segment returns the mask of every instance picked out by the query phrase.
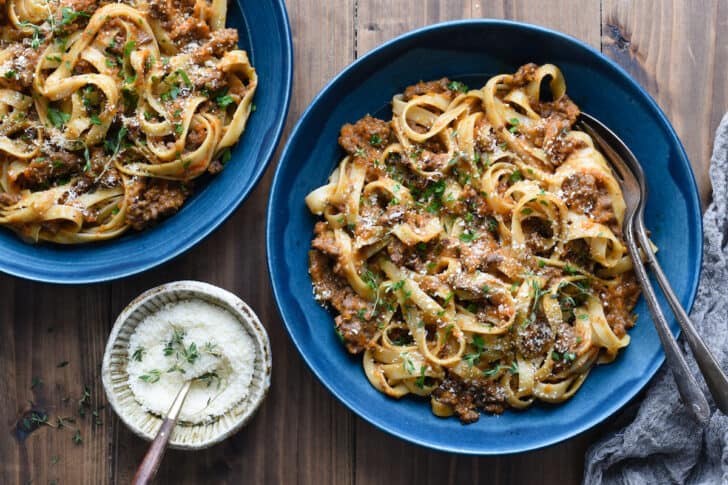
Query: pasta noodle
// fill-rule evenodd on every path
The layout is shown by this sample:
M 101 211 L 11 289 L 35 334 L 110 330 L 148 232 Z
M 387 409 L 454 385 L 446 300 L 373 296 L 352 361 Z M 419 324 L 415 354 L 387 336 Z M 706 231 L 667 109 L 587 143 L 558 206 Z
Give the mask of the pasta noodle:
M 350 352 L 363 354 L 363 369 L 371 385 L 395 399 L 410 394 L 429 397 L 434 415 L 457 415 L 465 424 L 477 420 L 481 410 L 497 414 L 509 407 L 523 409 L 537 400 L 558 403 L 573 397 L 595 364 L 611 362 L 630 340 L 626 330 L 635 324 L 631 312 L 639 294 L 621 232 L 625 206 L 620 186 L 589 136 L 572 128 L 580 110 L 567 96 L 565 80 L 557 66 L 527 64 L 516 73 L 491 77 L 480 90 L 446 79 L 413 85 L 392 98 L 392 118 L 388 123 L 369 116 L 342 129 L 339 142 L 347 153 L 326 184 L 310 193 L 305 200 L 312 213 L 325 219 L 317 223 L 309 262 L 315 298 L 336 308 L 335 329 Z
M 155 2 L 108 3 L 91 0 L 7 0 L 0 15 L 0 223 L 30 242 L 47 241 L 72 244 L 115 238 L 130 228 L 140 230 L 177 211 L 192 190 L 192 181 L 207 172 L 217 173 L 230 158 L 230 148 L 239 140 L 252 110 L 257 77 L 245 51 L 237 49 L 237 31 L 225 28 L 226 3 L 216 0 L 170 0 Z

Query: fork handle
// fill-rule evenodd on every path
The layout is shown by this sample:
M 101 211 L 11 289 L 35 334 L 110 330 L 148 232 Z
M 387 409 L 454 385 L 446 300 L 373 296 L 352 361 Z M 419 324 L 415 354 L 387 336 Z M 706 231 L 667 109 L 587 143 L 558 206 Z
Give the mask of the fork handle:
M 706 423 L 710 416 L 710 409 L 707 401 L 695 378 L 692 373 L 662 312 L 655 293 L 652 287 L 644 265 L 641 260 L 634 237 L 634 233 L 626 234 L 626 241 L 633 263 L 635 274 L 642 288 L 644 296 L 663 347 L 668 365 L 672 371 L 679 393 L 687 409 L 699 423 Z M 651 253 L 646 249 L 644 253 Z
M 673 312 L 685 336 L 717 407 L 724 415 L 728 415 L 728 378 L 703 340 L 700 336 L 680 303 L 655 256 L 651 249 L 644 225 L 637 222 L 635 230 L 647 261 Z

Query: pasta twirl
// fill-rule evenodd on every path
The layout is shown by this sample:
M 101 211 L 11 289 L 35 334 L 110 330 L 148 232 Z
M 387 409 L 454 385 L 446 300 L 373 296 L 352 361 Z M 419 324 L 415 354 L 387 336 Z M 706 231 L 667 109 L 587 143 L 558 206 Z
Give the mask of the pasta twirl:
M 567 95 L 564 78 L 556 66 L 528 64 L 512 74 L 494 76 L 479 90 L 445 79 L 410 86 L 392 99 L 392 119 L 386 122 L 369 116 L 342 128 L 339 143 L 347 153 L 326 184 L 307 195 L 306 202 L 311 211 L 324 219 L 316 224 L 309 266 L 316 299 L 336 309 L 335 328 L 349 352 L 362 354 L 365 374 L 375 389 L 396 398 L 411 394 L 428 397 L 437 416 L 457 415 L 465 424 L 477 420 L 480 411 L 499 413 L 509 407 L 522 409 L 538 400 L 557 403 L 570 398 L 581 387 L 593 365 L 612 361 L 630 341 L 627 331 L 634 323 L 632 311 L 639 293 L 621 234 L 625 206 L 620 186 L 587 134 L 571 129 L 580 111 Z
M 32 243 L 43 240 L 69 244 L 111 239 L 131 228 L 140 230 L 177 211 L 192 191 L 192 181 L 206 172 L 217 173 L 230 158 L 230 147 L 239 140 L 253 107 L 252 102 L 258 79 L 245 51 L 237 49 L 238 31 L 225 28 L 226 2 L 205 0 L 111 3 L 88 0 L 8 0 L 6 12 L 0 14 L 0 223 Z

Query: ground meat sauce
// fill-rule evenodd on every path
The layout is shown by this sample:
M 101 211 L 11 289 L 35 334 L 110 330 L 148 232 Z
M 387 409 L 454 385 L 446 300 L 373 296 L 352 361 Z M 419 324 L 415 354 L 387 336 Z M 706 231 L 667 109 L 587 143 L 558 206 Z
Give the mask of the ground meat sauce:
M 502 414 L 506 407 L 503 389 L 497 384 L 491 381 L 483 379 L 477 379 L 465 381 L 450 373 L 433 393 L 433 397 L 438 401 L 452 407 L 455 413 L 464 424 L 476 422 L 479 418 L 479 408 L 493 414 Z
M 566 178 L 562 184 L 561 189 L 566 205 L 570 208 L 588 215 L 597 222 L 606 225 L 619 234 L 621 234 L 621 228 L 619 228 L 614 213 L 610 196 L 603 184 L 591 174 L 575 173 Z
M 444 94 L 447 98 L 452 99 L 456 96 L 456 92 L 449 87 L 453 85 L 448 78 L 443 78 L 437 81 L 423 82 L 421 81 L 414 85 L 407 87 L 404 92 L 404 100 L 408 101 L 414 97 L 417 96 L 429 94 Z
M 154 224 L 160 218 L 169 216 L 177 212 L 190 192 L 190 188 L 186 185 L 179 182 L 156 179 L 146 179 L 138 178 L 127 189 L 127 198 L 128 204 L 126 218 L 127 222 L 136 230 L 141 230 Z
M 335 320 L 335 328 L 350 353 L 358 353 L 364 350 L 377 330 L 376 321 L 365 319 L 371 315 L 371 304 L 357 295 L 351 288 L 344 279 L 334 273 L 331 264 L 331 259 L 318 250 L 314 249 L 309 252 L 309 270 L 314 286 L 314 294 L 319 301 L 330 303 L 339 313 Z
M 609 286 L 595 285 L 594 291 L 598 294 L 604 308 L 605 314 L 607 321 L 614 332 L 619 337 L 625 336 L 627 330 L 633 327 L 635 323 L 635 317 L 632 313 L 640 294 L 640 288 L 633 273 L 626 273 L 618 285 Z
M 591 258 L 589 245 L 583 239 L 561 244 L 558 225 L 536 216 L 521 218 L 524 245 L 512 245 L 513 234 L 500 228 L 511 228 L 511 213 L 495 212 L 486 193 L 466 176 L 441 136 L 411 144 L 407 151 L 384 159 L 383 149 L 399 141 L 391 124 L 368 115 L 342 127 L 338 141 L 351 163 L 366 166 L 365 184 L 387 178 L 406 188 L 414 202 L 404 202 L 383 189 L 375 189 L 360 197 L 356 223 L 335 226 L 352 238 L 351 250 L 360 254 L 353 262 L 362 281 L 380 290 L 374 302 L 360 296 L 347 281 L 344 272 L 346 254 L 329 221 L 316 222 L 308 260 L 315 298 L 335 310 L 335 329 L 348 351 L 355 354 L 380 347 L 380 329 L 385 328 L 389 339 L 399 345 L 417 345 L 403 315 L 411 301 L 398 302 L 391 285 L 402 289 L 404 282 L 388 281 L 377 261 L 388 260 L 403 271 L 411 271 L 418 287 L 445 309 L 453 296 L 458 299 L 458 312 L 465 310 L 476 322 L 491 326 L 496 322 L 514 322 L 494 343 L 473 333 L 468 336 L 462 359 L 471 363 L 440 367 L 443 375 L 436 379 L 423 376 L 419 386 L 432 385 L 430 397 L 467 424 L 479 420 L 479 412 L 502 413 L 508 406 L 508 384 L 514 392 L 518 389 L 518 367 L 515 356 L 535 362 L 551 357 L 551 376 L 568 376 L 580 348 L 581 337 L 577 336 L 575 308 L 584 306 L 590 296 L 598 298 L 614 333 L 621 338 L 634 323 L 633 309 L 640 292 L 632 274 L 621 275 L 608 285 L 591 278 L 570 280 L 577 274 L 567 267 L 571 265 L 597 275 L 603 268 Z M 526 137 L 544 150 L 556 167 L 583 145 L 569 141 L 567 136 L 579 114 L 579 108 L 565 95 L 553 101 L 536 100 L 533 107 L 543 118 Z M 608 192 L 600 179 L 589 173 L 576 173 L 566 178 L 557 194 L 569 209 L 608 226 L 621 238 Z M 503 141 L 483 115 L 475 121 L 473 143 L 482 155 L 480 176 L 490 163 L 482 160 L 501 149 Z M 435 238 L 412 245 L 391 234 L 396 226 L 405 224 L 417 232 L 435 217 L 444 225 L 462 224 L 466 230 L 445 229 Z M 423 328 L 428 342 L 440 334 L 437 354 L 441 358 L 458 352 L 458 339 L 439 333 L 448 322 L 421 311 L 419 327 Z M 407 101 L 423 95 L 441 95 L 450 100 L 468 89 L 445 78 L 406 87 L 402 98 Z M 534 285 L 534 295 L 524 310 L 512 304 L 528 277 L 539 276 L 527 284 Z M 513 78 L 514 85 L 523 86 L 535 79 L 538 66 L 531 64 L 521 67 Z M 556 297 L 562 314 L 557 323 L 547 318 L 542 300 Z M 515 182 L 527 177 L 522 172 L 520 177 L 499 177 L 494 189 L 502 199 Z M 327 201 L 332 214 L 346 214 L 347 208 L 344 197 Z M 504 288 L 494 292 L 481 277 L 495 277 L 504 283 Z M 379 318 L 390 305 L 394 310 L 386 322 L 397 322 L 397 326 L 379 326 Z M 448 200 L 447 187 L 457 187 L 457 197 Z M 495 356 L 481 362 L 480 352 L 493 351 Z M 544 262 L 555 257 L 566 263 L 565 267 Z M 414 124 L 412 130 L 423 134 L 428 128 Z M 471 373 L 463 372 L 462 366 L 480 366 Z M 450 271 L 448 261 L 457 260 L 457 271 Z M 373 250 L 374 257 L 362 255 Z

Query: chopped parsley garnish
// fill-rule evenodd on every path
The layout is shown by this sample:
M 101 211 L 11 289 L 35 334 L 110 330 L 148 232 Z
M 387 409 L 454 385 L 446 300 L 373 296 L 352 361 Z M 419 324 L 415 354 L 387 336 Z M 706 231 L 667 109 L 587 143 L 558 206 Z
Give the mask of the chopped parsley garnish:
M 222 153 L 221 160 L 221 162 L 223 165 L 230 161 L 232 157 L 230 148 L 226 148 Z
M 90 14 L 84 11 L 76 11 L 70 7 L 62 7 L 62 17 L 60 21 L 57 25 L 59 27 L 72 23 L 80 17 L 84 17 L 86 18 L 90 17 Z
M 519 125 L 519 121 L 517 118 L 513 118 L 508 122 L 511 124 L 511 128 L 509 128 L 509 130 L 511 133 L 515 133 Z
M 160 95 L 160 98 L 164 101 L 168 101 L 176 99 L 179 95 L 180 91 L 179 87 L 175 86 L 172 86 L 168 91 Z
M 463 356 L 463 360 L 471 367 L 472 367 L 478 363 L 480 359 L 480 353 L 476 352 L 477 353 L 470 353 Z
M 136 361 L 141 362 L 146 351 L 143 347 L 137 347 L 133 353 L 132 355 L 132 359 Z M 118 209 L 118 207 L 115 208 Z
M 381 144 L 382 140 L 380 135 L 376 133 L 370 137 L 370 142 L 369 140 L 370 145 L 374 146 L 378 146 Z
M 123 147 L 123 140 L 127 132 L 127 128 L 124 126 L 122 126 L 117 134 L 116 141 L 110 141 L 108 139 L 106 144 L 105 142 L 105 148 L 112 154 L 112 158 L 116 156 Z
M 485 343 L 481 335 L 475 334 L 471 343 L 478 351 L 478 352 L 482 352 L 484 351 Z
M 157 369 L 153 369 L 144 374 L 139 376 L 140 379 L 145 382 L 150 383 L 154 383 L 158 381 L 159 381 L 161 375 L 161 371 Z
M 512 184 L 518 181 L 523 180 L 523 176 L 521 171 L 520 170 L 516 170 L 509 176 L 509 180 Z
M 125 45 L 123 51 L 123 56 L 126 60 L 130 55 L 136 44 L 134 40 L 129 40 Z
M 566 273 L 570 275 L 574 275 L 578 273 L 578 270 L 574 267 L 567 263 L 566 263 L 563 268 Z
M 102 123 L 100 119 L 97 115 L 91 115 L 90 118 L 91 123 L 95 125 L 101 125 Z
M 399 355 L 402 357 L 404 369 L 406 370 L 408 374 L 414 374 L 415 372 L 415 367 L 412 361 L 407 355 L 406 353 L 403 353 Z
M 48 107 L 48 116 L 49 120 L 54 127 L 59 128 L 63 127 L 70 119 L 71 115 L 69 114 L 51 107 Z
M 489 369 L 483 371 L 483 375 L 487 377 L 491 377 L 495 375 L 500 371 L 501 367 L 498 363 L 495 366 Z
M 458 91 L 464 93 L 466 93 L 469 89 L 467 85 L 461 82 L 457 81 L 451 81 L 447 86 L 449 90 L 454 91 Z
M 189 364 L 193 365 L 199 357 L 199 352 L 198 352 L 196 343 L 192 342 L 188 347 L 182 347 L 182 355 Z
M 404 280 L 400 280 L 390 285 L 388 289 L 386 290 L 389 292 L 394 292 L 399 290 L 403 288 L 405 282 Z
M 8 79 L 14 79 L 16 76 L 16 71 L 12 70 L 9 70 L 4 73 L 4 77 Z
M 219 96 L 215 99 L 219 107 L 224 109 L 226 107 L 234 102 L 234 101 L 231 95 L 225 94 L 226 95 Z
M 187 88 L 192 88 L 193 85 L 190 79 L 185 71 L 181 69 L 180 69 L 176 71 L 177 73 L 182 79 L 184 83 Z
M 31 28 L 33 31 L 31 43 L 31 47 L 35 50 L 37 50 L 44 39 L 45 41 L 45 36 L 41 32 L 40 27 L 27 21 L 22 21 L 18 24 L 23 27 Z
M 496 233 L 498 229 L 498 222 L 495 218 L 489 217 L 487 222 L 488 224 L 488 230 L 493 233 Z
M 420 368 L 420 373 L 416 380 L 415 381 L 415 385 L 421 389 L 423 389 L 425 384 L 425 380 L 426 366 L 422 365 Z
M 374 274 L 369 270 L 367 270 L 362 274 L 362 279 L 364 280 L 368 287 L 374 291 L 376 291 L 378 287 L 378 283 L 376 278 Z
M 210 387 L 213 382 L 217 379 L 217 388 L 219 389 L 221 384 L 221 380 L 217 372 L 208 372 L 201 375 L 196 379 L 200 381 L 206 383 L 207 387 Z
M 529 315 L 521 325 L 526 326 L 532 323 L 536 320 L 538 306 L 542 298 L 546 294 L 546 290 L 542 289 L 540 285 L 536 280 L 532 280 L 531 285 L 533 289 L 533 298 L 530 310 Z
M 461 241 L 469 243 L 472 242 L 478 238 L 478 236 L 476 232 L 469 230 L 467 230 L 459 235 L 459 238 Z
M 81 438 L 80 430 L 77 429 L 74 434 L 72 438 L 73 443 L 77 445 L 81 444 L 83 441 L 82 436 Z
M 521 214 L 525 215 L 529 215 L 534 211 L 530 208 L 526 207 L 521 210 Z

